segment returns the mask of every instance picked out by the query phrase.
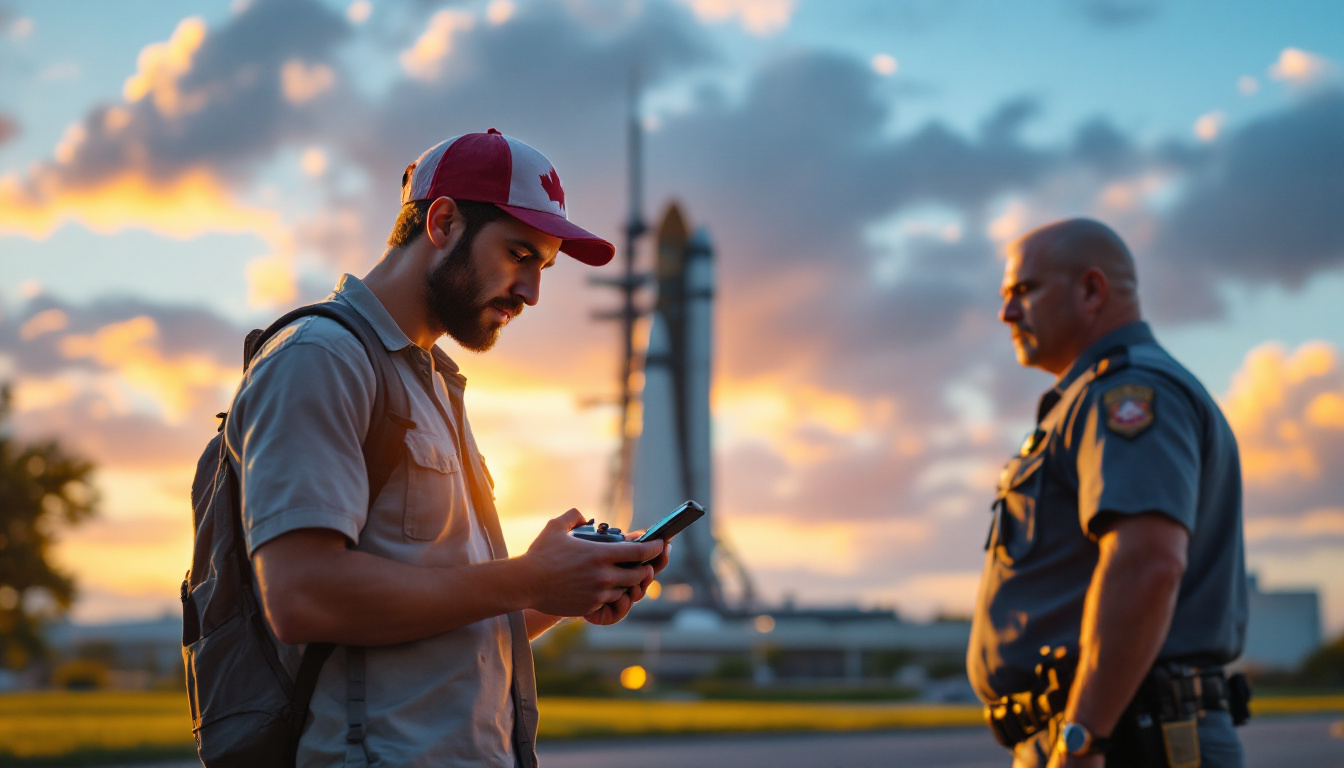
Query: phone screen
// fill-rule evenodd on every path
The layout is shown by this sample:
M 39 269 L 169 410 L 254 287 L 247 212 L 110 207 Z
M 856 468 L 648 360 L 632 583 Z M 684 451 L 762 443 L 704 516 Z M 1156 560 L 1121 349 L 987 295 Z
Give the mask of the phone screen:
M 688 500 L 671 513 L 646 530 L 644 534 L 639 537 L 638 541 L 663 540 L 668 540 L 703 516 L 706 512 L 701 505 L 694 501 Z

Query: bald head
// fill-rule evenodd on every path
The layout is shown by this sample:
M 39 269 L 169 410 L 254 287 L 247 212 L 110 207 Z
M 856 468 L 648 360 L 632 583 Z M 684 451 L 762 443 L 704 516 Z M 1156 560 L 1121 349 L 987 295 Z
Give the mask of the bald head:
M 1002 292 L 1004 303 L 999 318 L 1012 327 L 1014 345 L 1021 363 L 1062 375 L 1085 349 L 1102 336 L 1122 326 L 1140 319 L 1135 265 L 1127 246 L 1111 228 L 1091 219 L 1071 219 L 1048 224 L 1025 235 L 1011 246 L 1006 264 Z
M 1036 229 L 1016 241 L 1015 249 L 1024 256 L 1029 252 L 1041 261 L 1042 266 L 1061 271 L 1073 278 L 1081 277 L 1088 269 L 1098 269 L 1107 277 L 1112 300 L 1132 299 L 1137 301 L 1137 275 L 1132 255 L 1123 240 L 1108 226 L 1092 219 L 1077 218 L 1058 221 Z

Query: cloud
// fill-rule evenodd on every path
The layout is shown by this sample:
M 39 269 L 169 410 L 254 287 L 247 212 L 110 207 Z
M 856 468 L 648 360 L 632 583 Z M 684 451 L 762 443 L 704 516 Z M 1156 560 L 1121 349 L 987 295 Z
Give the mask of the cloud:
M 284 64 L 281 70 L 282 93 L 291 104 L 299 105 L 311 101 L 332 88 L 335 83 L 335 74 L 331 68 L 322 64 L 307 65 L 300 59 L 291 59 Z
M 490 0 L 486 12 L 486 17 L 490 24 L 497 25 L 507 23 L 513 16 L 516 10 L 516 6 L 509 0 Z
M 888 54 L 880 53 L 874 55 L 870 63 L 873 69 L 877 74 L 885 76 L 890 76 L 895 74 L 899 67 L 899 63 L 896 58 Z
M 1323 341 L 1304 344 L 1291 354 L 1279 344 L 1266 344 L 1249 351 L 1225 399 L 1225 412 L 1237 435 L 1241 449 L 1244 478 L 1248 487 L 1276 494 L 1278 508 L 1315 501 L 1323 503 L 1344 465 L 1344 370 L 1337 349 Z M 1324 490 L 1324 498 L 1316 498 Z
M 255 231 L 269 240 L 277 229 L 274 215 L 237 202 L 235 193 L 282 142 L 299 139 L 318 130 L 313 111 L 323 105 L 316 97 L 338 86 L 335 65 L 322 63 L 349 31 L 345 21 L 312 0 L 256 2 L 218 30 L 209 30 L 200 18 L 184 19 L 166 42 L 150 44 L 141 53 L 136 72 L 125 82 L 125 103 L 97 106 L 69 128 L 52 161 L 37 164 L 22 176 L 10 175 L 0 180 L 0 230 L 41 238 L 65 221 L 79 221 L 101 232 L 140 226 L 176 237 L 210 231 Z
M 1213 111 L 1200 116 L 1193 125 L 1193 133 L 1200 141 L 1210 142 L 1216 139 L 1221 131 L 1225 120 L 1225 115 L 1220 111 Z
M 1226 133 L 1210 150 L 1206 160 L 1190 172 L 1184 194 L 1158 221 L 1152 249 L 1154 271 L 1141 271 L 1141 279 L 1159 314 L 1176 319 L 1219 315 L 1222 308 L 1214 292 L 1221 280 L 1265 281 L 1296 289 L 1318 272 L 1338 268 L 1344 261 L 1344 222 L 1334 202 L 1344 198 L 1344 175 L 1337 172 L 1344 162 L 1344 91 L 1330 90 L 1315 94 L 1281 112 L 1271 114 Z
M 796 0 L 682 0 L 690 5 L 697 18 L 706 23 L 714 24 L 734 20 L 750 33 L 759 36 L 770 36 L 780 32 L 787 28 L 797 4 Z
M 1244 486 L 1244 523 L 1249 563 L 1281 583 L 1313 583 L 1321 586 L 1328 620 L 1336 626 L 1344 614 L 1344 584 L 1336 575 L 1339 569 L 1325 563 L 1337 563 L 1344 545 L 1344 512 L 1338 501 L 1344 494 L 1344 360 L 1335 345 L 1314 340 L 1291 351 L 1279 343 L 1266 343 L 1249 351 L 1223 402 L 1224 411 L 1236 434 L 1241 455 Z
M 30 17 L 17 17 L 9 26 L 8 32 L 13 39 L 18 40 L 23 40 L 28 38 L 32 35 L 36 28 L 36 22 Z
M 378 254 L 396 211 L 400 170 L 424 149 L 450 135 L 493 127 L 533 143 L 558 164 L 578 223 L 616 238 L 624 208 L 622 132 L 632 62 L 651 95 L 683 94 L 647 139 L 649 201 L 680 197 L 693 224 L 707 226 L 717 248 L 719 520 L 774 592 L 887 600 L 882 584 L 900 584 L 927 603 L 947 599 L 978 570 L 993 476 L 1020 437 L 1047 377 L 1018 369 L 996 317 L 1001 242 L 1051 218 L 1088 212 L 1113 221 L 1142 254 L 1145 294 L 1169 281 L 1183 292 L 1152 299 L 1164 317 L 1189 316 L 1220 280 L 1301 279 L 1336 266 L 1327 168 L 1340 136 L 1329 92 L 1305 92 L 1286 108 L 1240 126 L 1224 125 L 1210 144 L 1183 137 L 1148 145 L 1104 117 L 1086 121 L 1064 143 L 1034 144 L 1023 133 L 1048 104 L 1027 95 L 997 104 L 974 131 L 958 131 L 937 120 L 890 131 L 903 103 L 870 59 L 802 48 L 775 51 L 730 89 L 715 85 L 724 56 L 691 3 L 635 3 L 594 22 L 577 3 L 479 4 L 471 16 L 437 16 L 420 6 L 413 33 L 369 16 L 373 5 L 257 1 L 214 28 L 181 27 L 136 69 L 139 99 L 90 109 L 49 162 L 0 183 L 0 229 L 40 238 L 68 220 L 109 232 L 135 225 L 184 237 L 212 231 L 255 232 L 272 250 L 247 266 L 253 303 L 287 304 L 324 289 L 298 273 L 300 253 L 322 253 L 322 269 L 360 271 Z M 38 295 L 0 323 L 0 351 L 19 371 L 25 429 L 56 429 L 107 462 L 145 469 L 198 451 L 238 374 L 242 329 L 207 312 L 127 301 L 77 305 Z M 607 299 L 584 282 L 592 273 L 567 261 L 547 275 L 542 303 L 512 324 L 490 356 L 463 356 L 475 429 L 491 462 L 510 529 L 525 532 L 570 504 L 599 507 L 612 433 L 610 411 L 580 409 L 574 398 L 606 393 L 614 380 L 615 333 L 588 320 L 589 308 Z M 356 28 L 411 64 L 380 93 L 354 91 L 339 48 Z M 325 197 L 319 209 L 284 219 L 243 201 L 277 162 Z M 750 532 L 757 525 L 778 526 L 781 547 L 804 553 L 810 537 L 824 541 L 829 563 L 756 554 Z M 1330 434 L 1335 400 L 1305 401 L 1296 417 L 1313 440 Z M 1329 515 L 1256 528 L 1265 545 L 1334 520 Z M 1313 442 L 1317 481 L 1281 473 L 1273 483 L 1323 484 L 1333 460 Z M 1294 510 L 1337 509 L 1304 493 Z M 746 5 L 733 5 L 724 22 L 746 24 Z M 118 453 L 117 433 L 137 444 Z
M 445 61 L 454 49 L 454 37 L 475 27 L 475 16 L 469 12 L 453 9 L 444 9 L 439 11 L 430 19 L 426 29 L 413 46 L 402 52 L 399 58 L 402 68 L 409 76 L 420 80 L 432 82 L 438 79 L 443 69 Z
M 1282 50 L 1278 59 L 1268 70 L 1270 77 L 1297 86 L 1308 85 L 1319 81 L 1335 71 L 1335 64 L 1323 56 L 1296 48 L 1290 47 Z
M 160 114 L 171 118 L 198 111 L 205 106 L 207 95 L 203 90 L 183 95 L 178 85 L 191 70 L 192 60 L 206 38 L 206 24 L 198 17 L 190 17 L 181 21 L 167 42 L 148 45 L 141 51 L 138 61 L 138 71 L 127 80 L 122 88 L 126 102 L 135 103 L 149 96 Z
M 346 10 L 346 18 L 353 24 L 357 25 L 362 24 L 368 20 L 372 14 L 373 8 L 373 4 L 368 0 L 355 0 L 349 4 Z
M 165 409 L 173 409 L 192 400 L 183 393 L 213 385 L 214 375 L 228 370 L 233 380 L 219 386 L 233 386 L 240 372 L 243 330 L 209 311 L 198 308 L 167 305 L 130 299 L 104 299 L 88 304 L 76 304 L 37 294 L 12 317 L 0 316 L 0 354 L 10 356 L 20 376 L 48 379 L 67 373 L 130 375 L 143 378 L 147 391 L 163 393 Z
M 11 117 L 0 113 L 0 146 L 8 142 L 18 135 L 19 131 L 18 123 Z
M 23 179 L 13 175 L 0 177 L 0 234 L 16 234 L 43 240 L 65 223 L 77 222 L 94 231 L 104 234 L 140 227 L 167 236 L 185 239 L 212 232 L 256 232 L 273 238 L 279 232 L 279 217 L 274 211 L 240 203 L 216 175 L 204 169 L 186 170 L 167 180 L 152 180 L 130 169 L 101 179 L 95 186 L 68 185 L 59 168 L 39 167 Z

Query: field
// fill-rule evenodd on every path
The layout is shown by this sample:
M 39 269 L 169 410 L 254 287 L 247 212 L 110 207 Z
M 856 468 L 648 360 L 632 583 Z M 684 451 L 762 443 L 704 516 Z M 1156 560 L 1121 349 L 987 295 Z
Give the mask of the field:
M 124 763 L 193 754 L 193 746 L 184 694 L 172 692 L 42 692 L 0 695 L 0 766 L 22 766 Z M 875 730 L 972 726 L 982 723 L 979 707 L 965 705 L 804 703 L 545 698 L 541 703 L 541 739 L 584 737 L 729 732 Z M 1264 698 L 1252 703 L 1257 716 L 1306 714 L 1316 712 L 1344 712 L 1344 695 Z

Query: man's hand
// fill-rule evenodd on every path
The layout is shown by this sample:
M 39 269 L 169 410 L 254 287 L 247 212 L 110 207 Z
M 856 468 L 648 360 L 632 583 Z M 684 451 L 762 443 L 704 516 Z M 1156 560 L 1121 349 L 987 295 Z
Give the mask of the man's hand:
M 584 616 L 585 620 L 595 625 L 610 625 L 618 622 L 626 616 L 633 605 L 644 597 L 656 574 L 665 568 L 669 560 L 670 542 L 659 541 L 649 543 L 659 543 L 663 545 L 662 552 L 657 558 L 645 567 L 651 568 L 651 573 L 638 584 L 633 586 L 616 602 L 606 604 L 593 613 Z M 642 530 L 626 534 L 627 541 L 633 541 L 643 534 Z
M 1080 636 L 1080 656 L 1064 719 L 1083 724 L 1101 736 L 1111 733 L 1157 658 L 1169 631 L 1186 565 L 1189 534 L 1182 525 L 1160 512 L 1130 515 L 1113 515 L 1103 527 L 1099 539 L 1099 559 L 1086 598 Z
M 571 509 L 562 515 L 549 521 L 521 559 L 530 571 L 529 606 L 551 616 L 589 616 L 599 614 L 615 617 L 601 623 L 612 623 L 628 613 L 632 595 L 626 588 L 636 588 L 640 599 L 656 572 L 652 566 L 620 567 L 618 563 L 641 562 L 658 558 L 665 562 L 662 541 L 646 542 L 603 543 L 586 541 L 569 536 L 567 532 L 587 522 L 578 509 Z M 612 611 L 607 611 L 608 604 L 616 604 Z M 624 610 L 618 610 L 624 600 Z

